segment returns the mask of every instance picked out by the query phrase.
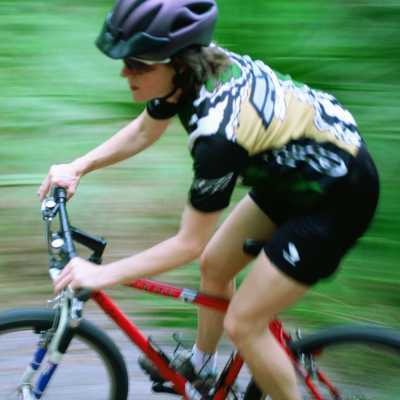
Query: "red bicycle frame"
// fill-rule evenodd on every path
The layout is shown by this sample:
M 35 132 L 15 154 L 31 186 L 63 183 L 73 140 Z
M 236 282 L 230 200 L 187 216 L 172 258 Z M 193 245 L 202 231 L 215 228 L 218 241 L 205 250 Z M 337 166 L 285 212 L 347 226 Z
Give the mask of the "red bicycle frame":
M 133 322 L 132 323 L 103 291 L 91 292 L 91 297 L 100 307 L 125 333 L 136 346 L 156 365 L 161 375 L 167 382 L 171 382 L 176 393 L 189 400 L 199 400 L 203 397 L 187 379 L 170 366 L 169 358 L 150 339 L 146 338 Z M 58 214 L 64 243 L 63 247 L 68 261 L 77 255 L 74 240 L 94 251 L 89 260 L 99 263 L 106 244 L 104 239 L 92 236 L 70 226 L 66 208 L 67 195 L 65 189 L 57 187 L 54 191 L 54 198 L 47 199 L 42 206 L 42 217 L 47 223 L 47 233 L 50 257 L 49 262 L 50 271 L 57 267 L 58 262 L 52 247 L 53 233 L 50 228 L 51 221 Z M 133 288 L 164 296 L 182 300 L 189 303 L 214 309 L 225 313 L 229 304 L 227 300 L 206 295 L 191 289 L 181 288 L 147 279 L 139 279 L 128 285 Z M 314 383 L 315 380 L 329 390 L 335 399 L 340 397 L 334 387 L 320 371 L 311 368 L 311 373 L 303 365 L 297 354 L 290 350 L 291 337 L 284 330 L 281 322 L 276 319 L 271 322 L 268 327 L 292 361 L 295 368 L 312 394 L 315 400 L 324 400 Z M 238 352 L 235 352 L 220 376 L 215 386 L 212 399 L 217 400 L 222 400 L 226 398 L 230 389 L 237 378 L 244 361 Z
M 161 375 L 166 381 L 171 382 L 176 393 L 181 394 L 185 400 L 201 400 L 201 395 L 186 378 L 177 372 L 169 365 L 168 358 L 145 337 L 135 324 L 128 319 L 124 314 L 103 291 L 92 292 L 91 297 L 100 307 L 125 333 L 130 339 L 158 368 Z M 200 306 L 211 308 L 225 313 L 229 304 L 227 300 L 206 295 L 192 289 L 180 288 L 167 284 L 147 279 L 139 279 L 126 286 L 166 297 L 170 297 Z M 304 382 L 316 400 L 323 400 L 322 396 L 316 387 L 309 372 L 304 367 L 290 349 L 288 344 L 292 338 L 285 332 L 281 322 L 276 319 L 269 324 L 270 330 L 287 353 Z M 230 359 L 216 385 L 216 389 L 212 399 L 217 400 L 225 399 L 238 376 L 244 362 L 240 355 L 237 351 Z M 335 388 L 321 372 L 317 371 L 316 377 L 333 395 L 337 395 Z

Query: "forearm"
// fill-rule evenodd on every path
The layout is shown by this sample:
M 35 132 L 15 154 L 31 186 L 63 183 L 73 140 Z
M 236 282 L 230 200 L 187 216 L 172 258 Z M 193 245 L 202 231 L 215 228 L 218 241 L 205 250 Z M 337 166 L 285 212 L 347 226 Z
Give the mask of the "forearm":
M 103 266 L 97 266 L 78 257 L 73 258 L 63 270 L 55 282 L 55 288 L 57 292 L 70 284 L 72 288 L 86 287 L 93 289 L 99 289 L 112 286 L 121 283 L 128 283 L 134 280 L 159 274 L 188 263 L 199 257 L 211 237 L 220 212 L 204 213 L 197 211 L 187 204 L 183 213 L 180 231 L 173 237 L 164 241 L 145 251 L 135 255 Z
M 158 139 L 165 127 L 147 127 L 145 121 L 145 117 L 143 114 L 126 126 L 105 142 L 83 156 L 72 162 L 82 176 L 94 170 L 102 168 L 116 163 L 126 159 L 138 153 L 148 147 Z
M 135 255 L 109 264 L 104 266 L 102 272 L 103 287 L 112 286 L 119 283 L 127 283 L 138 278 L 148 277 L 162 273 L 186 264 L 192 261 L 198 257 L 202 251 L 202 247 L 196 244 L 187 243 L 178 235 L 166 240 L 147 250 Z

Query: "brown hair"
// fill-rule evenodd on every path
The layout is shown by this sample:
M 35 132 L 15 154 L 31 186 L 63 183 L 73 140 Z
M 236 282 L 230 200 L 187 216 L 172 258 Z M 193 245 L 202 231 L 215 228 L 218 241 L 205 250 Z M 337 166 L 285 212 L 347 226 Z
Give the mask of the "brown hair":
M 206 47 L 194 47 L 186 49 L 173 57 L 171 63 L 176 72 L 174 83 L 176 88 L 182 89 L 181 100 L 195 91 L 196 93 L 204 83 L 213 78 L 217 79 L 220 74 L 232 63 L 227 54 L 219 47 L 213 45 Z

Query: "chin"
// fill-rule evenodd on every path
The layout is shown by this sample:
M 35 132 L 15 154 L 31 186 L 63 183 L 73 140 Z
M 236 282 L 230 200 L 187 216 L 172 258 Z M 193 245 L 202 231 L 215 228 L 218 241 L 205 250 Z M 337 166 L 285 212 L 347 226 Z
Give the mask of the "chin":
M 132 93 L 132 97 L 135 102 L 146 102 L 150 100 L 152 99 L 148 97 L 150 96 L 146 96 L 139 92 L 135 92 L 137 91 L 133 92 Z

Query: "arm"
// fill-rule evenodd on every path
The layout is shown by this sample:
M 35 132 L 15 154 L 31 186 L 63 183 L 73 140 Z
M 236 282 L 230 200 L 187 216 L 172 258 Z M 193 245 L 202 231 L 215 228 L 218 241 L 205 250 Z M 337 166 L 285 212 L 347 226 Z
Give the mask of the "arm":
M 163 242 L 144 252 L 129 258 L 110 264 L 105 270 L 107 286 L 161 273 L 185 264 L 197 258 L 202 252 L 213 232 L 218 218 L 224 208 L 228 206 L 238 173 L 240 169 L 247 159 L 247 153 L 235 144 L 231 143 L 217 135 L 211 138 L 200 140 L 193 150 L 195 175 L 190 192 L 190 205 L 187 205 L 183 213 L 181 227 L 177 235 Z
M 106 282 L 106 287 L 114 284 L 131 281 L 135 279 L 156 275 L 186 264 L 199 257 L 213 234 L 220 212 L 206 213 L 202 213 L 187 205 L 184 210 L 182 217 L 180 229 L 176 235 L 164 241 L 145 251 L 138 254 L 110 264 L 105 268 L 104 275 Z
M 72 163 L 82 176 L 92 171 L 118 162 L 126 159 L 140 152 L 152 144 L 159 138 L 169 125 L 170 119 L 158 120 L 152 118 L 148 115 L 147 110 L 143 110 L 142 114 L 118 132 L 108 140 Z
M 190 191 L 190 201 L 191 205 L 187 205 L 183 213 L 180 230 L 175 236 L 139 254 L 115 262 L 100 268 L 78 258 L 73 259 L 63 271 L 55 284 L 55 290 L 58 291 L 70 283 L 74 287 L 101 288 L 161 273 L 185 264 L 197 258 L 202 252 L 213 232 L 218 218 L 222 210 L 227 206 L 240 168 L 246 161 L 247 157 L 246 152 L 235 145 L 218 136 L 199 140 L 193 151 L 195 175 L 193 184 Z
M 70 283 L 72 288 L 83 287 L 98 289 L 115 285 L 121 283 L 126 283 L 136 279 L 153 276 L 183 265 L 199 257 L 213 233 L 221 211 L 206 213 L 198 211 L 188 204 L 183 212 L 180 229 L 176 235 L 160 243 L 149 249 L 137 254 L 100 267 L 94 265 L 79 258 L 73 259 L 63 271 L 55 283 L 55 291 L 58 291 Z
M 92 171 L 118 162 L 128 158 L 138 153 L 148 147 L 159 138 L 169 125 L 170 119 L 157 120 L 149 116 L 146 109 L 139 117 L 123 128 L 108 140 L 83 156 L 68 164 L 61 164 L 52 166 L 47 176 L 40 187 L 38 193 L 41 200 L 43 200 L 53 184 L 66 188 L 69 198 L 73 195 L 82 176 Z

